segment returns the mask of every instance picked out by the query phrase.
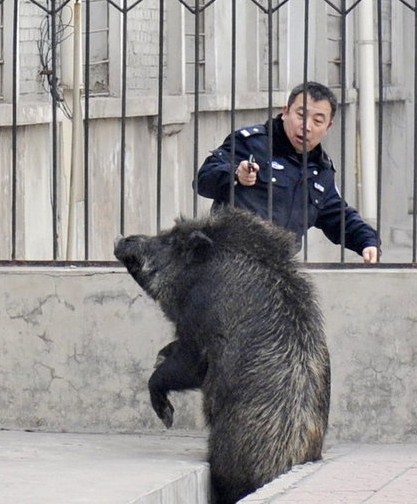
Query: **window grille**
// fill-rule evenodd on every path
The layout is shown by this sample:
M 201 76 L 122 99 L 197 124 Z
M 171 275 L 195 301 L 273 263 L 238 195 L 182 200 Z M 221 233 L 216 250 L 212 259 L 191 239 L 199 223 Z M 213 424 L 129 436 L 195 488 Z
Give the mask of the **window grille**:
M 72 163 L 83 171 L 84 193 L 81 202 L 77 232 L 85 236 L 78 241 L 86 260 L 109 259 L 109 245 L 115 233 L 131 229 L 150 232 L 179 214 L 194 215 L 207 209 L 192 191 L 192 179 L 205 155 L 234 127 L 265 120 L 265 108 L 282 107 L 291 85 L 300 82 L 305 69 L 307 79 L 318 80 L 334 88 L 341 105 L 333 134 L 325 142 L 337 165 L 341 191 L 351 203 L 355 188 L 354 171 L 361 142 L 357 132 L 358 85 L 356 81 L 357 57 L 358 0 L 321 0 L 316 2 L 261 0 L 83 0 L 85 87 L 83 106 L 83 163 Z M 5 239 L 0 247 L 0 260 L 45 258 L 60 260 L 65 256 L 67 197 L 72 145 L 70 113 L 72 3 L 67 0 L 0 0 L 0 186 L 6 188 L 0 227 Z M 407 0 L 381 0 L 374 2 L 375 44 L 375 68 L 378 72 L 378 199 L 381 207 L 376 219 L 384 246 L 383 260 L 406 256 L 407 246 L 415 263 L 417 252 L 417 154 L 415 56 L 416 46 L 414 8 Z M 40 201 L 46 216 L 30 227 L 28 216 L 37 215 Z M 43 191 L 36 192 L 38 167 Z M 307 31 L 307 45 L 302 44 Z
M 391 85 L 392 83 L 392 0 L 382 0 L 381 5 L 381 42 L 382 56 L 381 54 L 382 62 L 382 73 L 384 86 Z M 375 27 L 375 33 L 377 33 L 377 27 Z
M 89 92 L 93 95 L 108 94 L 109 90 L 109 3 L 105 0 L 90 0 L 90 44 L 89 65 L 90 75 Z M 86 14 L 86 3 L 83 1 L 83 18 L 85 26 Z M 84 29 L 83 39 L 84 45 L 83 53 L 85 54 L 85 27 Z
M 195 44 L 198 43 L 198 48 L 199 92 L 205 92 L 205 72 L 206 68 L 205 53 L 206 44 L 205 27 L 205 16 L 203 8 L 206 0 L 200 0 L 194 4 L 194 11 L 197 6 L 200 11 L 198 15 L 199 31 L 198 38 L 195 38 L 196 14 L 192 13 L 187 9 L 185 11 L 185 58 L 186 92 L 189 93 L 194 92 L 195 82 Z
M 339 11 L 330 6 L 327 6 L 327 53 L 328 59 L 327 63 L 328 67 L 328 85 L 332 87 L 339 87 L 341 84 L 341 69 L 342 57 L 341 53 L 342 33 L 342 17 Z M 340 8 L 342 3 L 341 0 L 337 0 L 332 2 L 337 8 Z
M 268 87 L 268 69 L 269 65 L 268 48 L 268 15 L 261 13 L 259 16 L 259 54 L 260 76 L 260 89 L 263 91 L 267 91 Z M 278 90 L 279 86 L 279 14 L 279 10 L 272 15 L 272 33 L 271 35 L 273 40 L 272 47 L 272 85 L 274 90 Z

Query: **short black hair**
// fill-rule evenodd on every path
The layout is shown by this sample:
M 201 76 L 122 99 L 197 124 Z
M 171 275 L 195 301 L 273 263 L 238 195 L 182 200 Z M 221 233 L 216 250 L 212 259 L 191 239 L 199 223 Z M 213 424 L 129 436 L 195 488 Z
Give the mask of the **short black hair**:
M 308 82 L 300 84 L 293 88 L 289 96 L 287 104 L 289 109 L 299 94 L 305 92 L 311 96 L 314 101 L 326 100 L 330 103 L 331 109 L 331 119 L 333 119 L 336 113 L 337 109 L 337 99 L 333 92 L 327 87 L 317 82 L 312 81 L 308 81 Z

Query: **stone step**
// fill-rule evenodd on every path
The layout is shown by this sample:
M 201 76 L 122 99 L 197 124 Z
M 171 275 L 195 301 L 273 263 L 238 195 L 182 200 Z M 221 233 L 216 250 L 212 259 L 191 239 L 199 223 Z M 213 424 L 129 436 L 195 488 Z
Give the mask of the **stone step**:
M 209 470 L 206 460 L 206 437 L 185 433 L 181 435 L 151 434 L 124 435 L 49 433 L 14 431 L 0 431 L 0 504 L 192 504 L 208 504 Z
M 206 460 L 207 438 L 199 433 L 166 434 L 166 432 L 142 434 L 81 434 L 4 431 L 0 432 L 0 504 L 209 504 L 209 468 Z M 322 461 L 297 466 L 242 500 L 237 504 L 278 504 L 282 503 L 337 504 L 416 504 L 415 487 L 417 479 L 417 443 L 383 444 L 356 443 L 331 446 L 325 448 Z

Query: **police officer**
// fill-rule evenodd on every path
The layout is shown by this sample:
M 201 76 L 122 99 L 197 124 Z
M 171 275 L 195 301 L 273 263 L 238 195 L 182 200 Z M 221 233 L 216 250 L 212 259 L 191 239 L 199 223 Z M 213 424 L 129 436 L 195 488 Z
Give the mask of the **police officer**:
M 214 200 L 213 208 L 230 202 L 231 169 L 235 170 L 234 202 L 237 207 L 248 209 L 264 218 L 268 218 L 268 188 L 270 175 L 272 171 L 272 218 L 273 222 L 295 233 L 300 248 L 304 229 L 303 150 L 307 153 L 308 227 L 316 226 L 335 244 L 340 244 L 342 200 L 335 184 L 333 163 L 321 146 L 321 142 L 332 126 L 337 107 L 337 100 L 330 89 L 316 82 L 306 82 L 306 116 L 304 137 L 304 84 L 293 88 L 284 111 L 272 120 L 272 138 L 273 146 L 271 170 L 269 168 L 268 123 L 240 129 L 234 133 L 235 145 L 235 166 L 231 168 L 231 139 L 230 134 L 221 146 L 213 151 L 200 168 L 197 181 L 198 194 Z M 376 263 L 378 259 L 378 239 L 376 231 L 364 221 L 355 209 L 343 202 L 345 217 L 345 246 L 361 255 L 366 263 Z

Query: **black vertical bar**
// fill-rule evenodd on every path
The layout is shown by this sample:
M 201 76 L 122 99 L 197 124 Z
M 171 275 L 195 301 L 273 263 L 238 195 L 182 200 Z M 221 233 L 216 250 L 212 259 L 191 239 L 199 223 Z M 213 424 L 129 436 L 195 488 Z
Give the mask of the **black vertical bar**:
M 122 89 L 121 104 L 121 147 L 120 188 L 120 232 L 123 236 L 125 225 L 125 154 L 126 132 L 126 92 L 127 70 L 127 13 L 128 11 L 127 0 L 124 0 L 122 14 L 123 17 L 122 22 Z
M 347 16 L 346 7 L 346 0 L 342 0 L 342 25 L 341 30 L 342 34 L 341 47 L 341 210 L 340 208 L 341 216 L 340 234 L 341 250 L 341 263 L 345 263 L 345 182 L 346 160 L 345 146 L 346 138 L 345 134 L 346 132 L 346 106 L 345 108 L 346 100 L 346 20 Z
M 417 69 L 417 4 L 414 9 L 414 27 L 415 31 L 414 46 L 414 62 L 415 66 L 414 75 L 414 169 L 413 192 L 413 247 L 412 260 L 414 264 L 416 262 L 417 244 L 416 236 L 417 222 L 417 125 L 416 127 L 417 119 L 417 75 L 416 77 Z
M 381 223 L 382 187 L 382 159 L 383 125 L 383 116 L 384 112 L 383 99 L 383 60 L 382 37 L 382 0 L 378 0 L 377 9 L 378 39 L 378 93 L 379 97 L 378 120 L 378 136 L 377 159 L 378 166 L 377 175 L 377 232 L 378 240 L 380 239 Z M 380 252 L 378 246 L 378 261 Z
M 85 260 L 89 260 L 89 191 L 90 193 L 89 184 L 89 106 L 90 102 L 89 98 L 90 80 L 90 0 L 85 0 L 85 13 L 86 11 L 85 28 L 86 32 L 85 37 L 85 75 L 84 79 L 85 83 L 85 93 L 84 97 L 85 107 L 84 134 L 84 254 Z
M 302 158 L 303 186 L 303 233 L 304 261 L 307 261 L 308 255 L 308 182 L 307 159 L 307 148 L 306 144 L 307 138 L 306 132 L 307 110 L 307 99 L 306 86 L 308 78 L 308 52 L 309 44 L 308 46 L 309 30 L 309 0 L 305 0 L 304 32 L 304 57 L 303 80 L 303 154 Z
M 163 123 L 162 119 L 163 117 L 163 58 L 164 36 L 163 28 L 164 24 L 164 0 L 160 0 L 159 5 L 159 50 L 158 73 L 158 120 L 157 129 L 158 133 L 157 138 L 157 199 L 156 218 L 157 232 L 159 232 L 161 228 L 161 189 L 162 167 L 162 145 Z
M 17 197 L 17 78 L 18 32 L 18 22 L 19 0 L 14 0 L 13 27 L 13 65 L 12 88 L 12 171 L 11 175 L 12 189 L 12 218 L 11 223 L 12 227 L 11 232 L 11 259 L 16 260 L 16 241 Z
M 52 206 L 53 228 L 53 259 L 57 260 L 58 246 L 57 213 L 57 130 L 58 126 L 57 119 L 57 81 L 56 48 L 57 44 L 56 35 L 56 0 L 51 0 L 51 46 L 52 68 Z
M 235 201 L 235 187 L 234 182 L 235 160 L 235 136 L 234 134 L 235 130 L 236 86 L 236 0 L 232 0 L 232 11 L 231 56 L 231 131 L 231 160 L 230 183 L 230 205 L 234 207 Z
M 272 175 L 273 136 L 273 119 L 272 115 L 273 97 L 273 76 L 272 72 L 273 62 L 273 30 L 272 15 L 273 11 L 272 0 L 268 0 L 268 219 L 272 221 L 273 211 L 273 198 Z
M 200 27 L 200 9 L 199 0 L 196 1 L 194 35 L 195 40 L 194 47 L 194 180 L 197 180 L 198 164 L 198 151 L 199 133 L 198 129 L 199 123 L 199 49 Z M 193 213 L 193 217 L 197 217 L 197 192 L 194 190 Z

